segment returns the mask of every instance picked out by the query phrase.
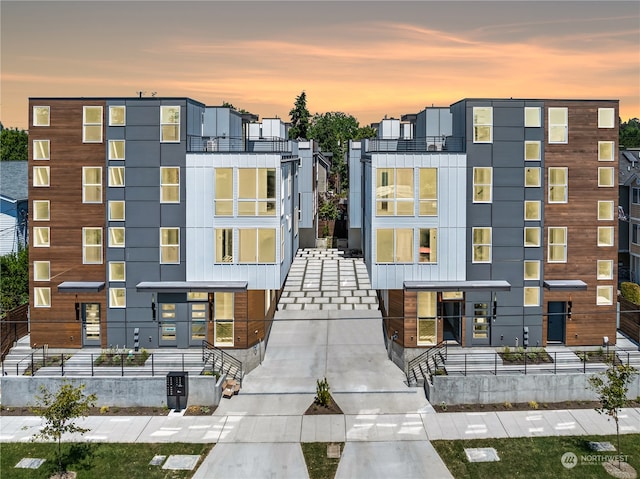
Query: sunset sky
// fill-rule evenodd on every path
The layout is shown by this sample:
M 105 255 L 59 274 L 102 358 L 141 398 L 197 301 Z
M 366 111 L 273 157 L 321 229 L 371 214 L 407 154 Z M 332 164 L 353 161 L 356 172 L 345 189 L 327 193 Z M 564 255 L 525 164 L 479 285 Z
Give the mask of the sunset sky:
M 286 120 L 296 96 L 305 89 L 310 112 L 342 111 L 353 115 L 363 124 L 418 111 L 429 105 L 444 106 L 468 97 L 619 99 L 621 118 L 640 117 L 640 2 L 551 2 L 502 2 L 290 1 L 272 2 L 220 1 L 1 1 L 0 118 L 5 127 L 27 128 L 28 97 L 130 97 L 144 90 L 148 95 L 190 97 L 211 106 L 226 101 L 264 117 L 278 116 Z

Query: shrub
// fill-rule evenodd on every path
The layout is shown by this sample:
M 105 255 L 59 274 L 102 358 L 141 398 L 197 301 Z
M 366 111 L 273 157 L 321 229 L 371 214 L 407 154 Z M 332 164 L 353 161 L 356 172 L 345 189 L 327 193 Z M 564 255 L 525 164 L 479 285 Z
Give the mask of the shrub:
M 640 304 L 640 285 L 630 282 L 621 282 L 620 289 L 622 297 L 636 304 Z
M 539 406 L 537 402 L 534 400 L 531 401 L 530 400 L 528 404 L 531 409 L 535 409 L 537 410 Z
M 317 384 L 316 401 L 320 406 L 328 407 L 331 401 L 331 397 L 329 392 L 330 388 L 326 377 L 322 380 L 317 380 Z
M 511 403 L 509 401 L 505 401 L 504 404 L 503 403 L 505 409 L 511 409 L 513 407 Z
M 101 414 L 105 414 L 109 412 L 109 406 L 104 405 L 106 406 L 100 406 L 100 412 Z

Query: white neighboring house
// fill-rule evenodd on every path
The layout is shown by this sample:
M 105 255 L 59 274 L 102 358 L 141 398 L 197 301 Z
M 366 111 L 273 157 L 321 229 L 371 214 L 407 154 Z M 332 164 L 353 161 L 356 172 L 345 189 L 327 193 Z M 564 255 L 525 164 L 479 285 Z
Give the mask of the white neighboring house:
M 0 161 L 0 256 L 16 252 L 27 243 L 28 219 L 28 161 Z

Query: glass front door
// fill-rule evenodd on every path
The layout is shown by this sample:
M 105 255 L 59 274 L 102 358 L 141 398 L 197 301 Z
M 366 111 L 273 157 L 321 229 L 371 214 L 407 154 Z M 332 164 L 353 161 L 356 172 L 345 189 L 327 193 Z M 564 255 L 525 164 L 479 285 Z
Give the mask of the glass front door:
M 100 346 L 100 303 L 83 303 L 82 306 L 83 341 L 83 346 Z
M 160 346 L 177 346 L 177 334 L 176 311 L 176 304 L 162 303 L 160 309 L 161 309 L 160 334 L 160 340 L 159 342 Z
M 202 345 L 202 341 L 207 339 L 207 328 L 208 320 L 207 315 L 208 303 L 189 303 L 190 319 L 190 329 L 191 333 L 190 340 L 190 345 L 200 346 Z

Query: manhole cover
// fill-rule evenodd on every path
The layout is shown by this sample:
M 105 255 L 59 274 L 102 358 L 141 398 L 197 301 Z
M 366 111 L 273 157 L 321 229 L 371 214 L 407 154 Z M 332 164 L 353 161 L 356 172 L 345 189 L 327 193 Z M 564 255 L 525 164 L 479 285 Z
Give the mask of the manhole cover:
M 193 470 L 198 461 L 200 457 L 199 455 L 170 455 L 162 467 L 163 469 L 180 470 Z
M 38 469 L 46 460 L 41 458 L 22 458 L 19 462 L 15 467 L 16 468 Z
M 341 453 L 339 444 L 329 444 L 327 447 L 327 457 L 330 458 L 340 458 Z

